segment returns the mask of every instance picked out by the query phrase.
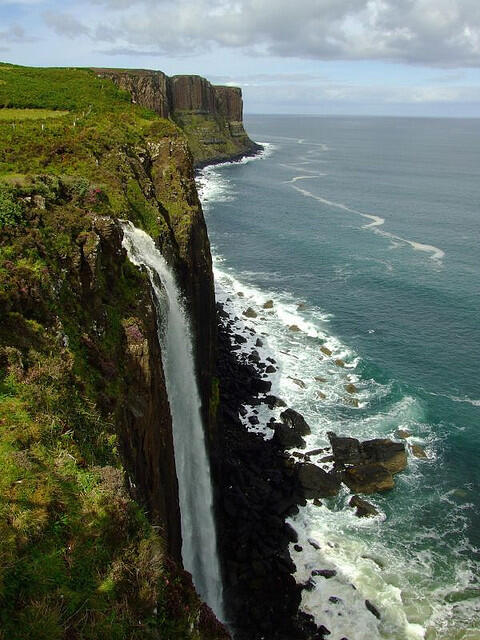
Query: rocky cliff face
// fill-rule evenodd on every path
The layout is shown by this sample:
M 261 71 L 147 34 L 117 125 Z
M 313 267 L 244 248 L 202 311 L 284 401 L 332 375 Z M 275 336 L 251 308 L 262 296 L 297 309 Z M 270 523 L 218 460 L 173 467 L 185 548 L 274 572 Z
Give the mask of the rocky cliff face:
M 243 127 L 243 104 L 241 91 L 238 87 L 214 86 L 204 78 L 194 75 L 182 75 L 167 77 L 162 71 L 136 70 L 93 69 L 99 77 L 110 79 L 120 88 L 130 93 L 132 102 L 151 109 L 163 117 L 170 118 L 184 130 L 188 138 L 196 166 L 238 157 L 257 152 L 261 148 L 249 139 Z

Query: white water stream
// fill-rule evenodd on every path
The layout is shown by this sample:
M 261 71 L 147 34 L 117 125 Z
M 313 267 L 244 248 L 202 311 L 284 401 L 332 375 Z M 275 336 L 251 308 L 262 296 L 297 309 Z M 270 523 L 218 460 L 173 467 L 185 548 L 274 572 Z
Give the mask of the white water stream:
M 176 469 L 178 478 L 182 536 L 182 558 L 185 569 L 191 573 L 196 588 L 201 597 L 212 609 L 219 619 L 223 621 L 222 589 L 213 512 L 213 500 L 209 465 L 201 416 L 201 403 L 195 373 L 190 324 L 174 274 L 157 248 L 152 238 L 129 222 L 123 224 L 124 239 L 123 244 L 131 261 L 136 265 L 146 268 L 152 287 L 156 306 L 163 366 L 172 419 Z

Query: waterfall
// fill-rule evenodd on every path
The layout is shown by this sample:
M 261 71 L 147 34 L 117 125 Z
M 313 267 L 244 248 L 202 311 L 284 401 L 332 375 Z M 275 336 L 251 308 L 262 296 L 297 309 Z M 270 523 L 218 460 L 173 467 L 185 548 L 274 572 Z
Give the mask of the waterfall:
M 143 231 L 126 222 L 122 224 L 124 234 L 123 245 L 127 251 L 129 259 L 137 266 L 143 266 L 147 271 L 153 291 L 157 314 L 163 366 L 172 419 L 176 469 L 178 479 L 182 537 L 182 558 L 185 569 L 190 572 L 199 595 L 212 609 L 218 618 L 223 620 L 222 589 L 213 514 L 213 499 L 209 466 L 201 415 L 201 403 L 196 379 L 191 335 L 188 316 L 174 274 L 157 248 L 152 238 Z

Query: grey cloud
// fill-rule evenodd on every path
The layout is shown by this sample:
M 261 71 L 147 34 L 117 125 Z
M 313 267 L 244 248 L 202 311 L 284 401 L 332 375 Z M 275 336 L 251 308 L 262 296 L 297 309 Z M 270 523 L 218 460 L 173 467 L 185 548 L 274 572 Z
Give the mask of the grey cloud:
M 74 16 L 70 14 L 62 12 L 55 12 L 49 11 L 44 13 L 44 18 L 45 22 L 57 35 L 64 36 L 71 38 L 75 38 L 79 36 L 90 34 L 90 29 Z
M 182 52 L 193 54 L 212 44 L 232 48 L 241 48 L 253 54 L 329 60 L 336 59 L 348 60 L 372 59 L 412 63 L 443 67 L 480 66 L 480 3 L 476 0 L 303 0 L 296 2 L 284 0 L 94 0 L 95 4 L 102 5 L 107 12 L 116 11 L 109 16 L 121 34 L 122 45 L 146 45 L 173 53 Z
M 24 28 L 19 25 L 11 25 L 8 29 L 4 31 L 0 31 L 0 40 L 4 43 L 19 43 L 32 42 L 37 39 L 32 37 L 25 32 Z M 9 50 L 4 48 L 3 50 Z

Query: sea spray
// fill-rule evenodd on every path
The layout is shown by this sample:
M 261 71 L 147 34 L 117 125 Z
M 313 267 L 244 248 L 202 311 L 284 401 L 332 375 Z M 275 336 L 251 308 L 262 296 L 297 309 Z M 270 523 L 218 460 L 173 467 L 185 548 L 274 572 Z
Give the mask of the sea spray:
M 200 595 L 211 607 L 219 619 L 223 619 L 222 590 L 213 513 L 213 500 L 209 465 L 201 417 L 201 403 L 195 373 L 190 324 L 174 274 L 155 245 L 151 237 L 130 223 L 123 223 L 124 238 L 123 243 L 131 260 L 135 265 L 145 267 L 152 287 L 158 317 L 159 337 L 166 383 L 172 418 L 176 468 L 178 478 L 182 536 L 182 557 L 184 566 L 192 575 L 195 586 Z

